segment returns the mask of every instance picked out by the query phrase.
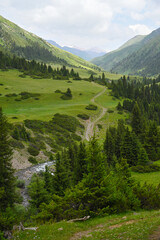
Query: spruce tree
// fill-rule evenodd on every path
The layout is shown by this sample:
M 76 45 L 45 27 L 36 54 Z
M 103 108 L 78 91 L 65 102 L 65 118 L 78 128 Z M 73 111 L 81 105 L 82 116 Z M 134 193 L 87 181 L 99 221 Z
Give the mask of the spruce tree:
M 149 161 L 148 156 L 145 149 L 143 148 L 141 148 L 139 153 L 138 156 L 138 165 L 143 165 L 143 166 L 147 164 Z
M 132 114 L 132 118 L 131 123 L 132 129 L 135 133 L 136 135 L 140 135 L 143 131 L 143 125 L 141 112 L 137 103 L 135 103 Z
M 15 185 L 14 170 L 13 170 L 11 161 L 12 157 L 12 150 L 9 144 L 8 137 L 8 124 L 6 118 L 3 113 L 2 110 L 2 108 L 0 108 L 0 210 L 5 210 L 8 206 L 12 206 L 15 200 Z

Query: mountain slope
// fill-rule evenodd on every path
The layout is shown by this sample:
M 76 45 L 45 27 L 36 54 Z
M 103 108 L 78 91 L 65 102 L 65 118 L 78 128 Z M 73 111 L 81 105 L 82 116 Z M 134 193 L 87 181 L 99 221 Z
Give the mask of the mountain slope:
M 105 70 L 109 70 L 113 72 L 116 72 L 126 74 L 135 74 L 152 76 L 160 73 L 160 28 L 147 35 L 148 36 L 137 36 L 129 41 L 121 47 L 115 51 L 111 52 L 107 54 L 102 57 L 94 59 L 92 62 L 97 65 L 104 68 Z
M 113 67 L 114 65 L 118 63 L 122 60 L 127 57 L 136 50 L 138 50 L 141 46 L 141 42 L 144 38 L 146 36 L 143 36 L 139 35 L 135 37 L 128 41 L 123 45 L 119 48 L 118 49 L 108 53 L 101 57 L 96 58 L 92 60 L 92 64 L 93 63 L 103 68 L 108 71 L 110 71 Z
M 120 62 L 115 65 L 112 70 L 118 72 L 128 73 L 135 74 L 146 75 L 150 76 L 155 75 L 160 73 L 160 28 L 159 28 L 144 38 L 141 42 L 141 47 L 139 50 L 135 51 L 126 58 L 125 58 Z
M 24 30 L 15 24 L 6 19 L 1 16 L 0 17 L 0 50 L 7 51 L 18 56 L 26 58 L 30 60 L 33 59 L 44 62 L 58 64 L 63 65 L 67 65 L 75 67 L 79 67 L 84 68 L 89 70 L 98 69 L 96 65 L 95 67 L 93 64 L 86 61 L 72 54 L 58 48 L 52 45 L 41 38 L 31 33 Z
M 91 50 L 83 50 L 73 47 L 64 46 L 64 47 L 61 46 L 54 41 L 51 40 L 47 40 L 48 42 L 57 47 L 71 53 L 80 57 L 88 61 L 89 61 L 94 58 L 97 57 L 103 56 L 105 53 L 106 52 L 102 52 Z

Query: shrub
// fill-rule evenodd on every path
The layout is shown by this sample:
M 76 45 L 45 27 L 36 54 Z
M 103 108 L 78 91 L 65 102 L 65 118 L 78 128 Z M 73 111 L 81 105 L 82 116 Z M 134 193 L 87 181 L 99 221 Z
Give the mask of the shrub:
M 140 165 L 134 166 L 130 169 L 134 172 L 144 173 L 155 172 L 160 171 L 160 166 L 159 166 L 155 164 L 152 164 L 144 166 Z
M 22 142 L 18 141 L 13 139 L 14 140 L 10 140 L 10 142 L 9 142 L 11 147 L 20 149 L 24 149 L 25 147 Z
M 39 154 L 39 149 L 37 148 L 38 147 L 33 144 L 30 144 L 29 148 L 28 146 L 28 152 L 31 154 L 29 155 L 36 156 Z
M 25 181 L 23 180 L 17 179 L 16 184 L 17 187 L 20 188 L 24 188 L 25 186 Z
M 88 107 L 87 105 L 85 109 L 90 110 L 97 110 L 97 106 L 92 104 L 89 104 Z
M 101 129 L 102 129 L 102 125 L 101 124 L 97 124 L 98 128 Z
M 88 120 L 89 118 L 90 117 L 86 114 L 78 114 L 77 116 L 82 119 L 84 120 Z
M 118 111 L 118 114 L 122 115 L 124 113 L 122 111 Z
M 106 112 L 110 113 L 114 113 L 115 112 L 111 109 L 107 109 L 109 110 Z
M 4 96 L 9 97 L 16 97 L 18 95 L 15 93 L 9 93 L 11 94 L 7 94 Z
M 71 135 L 71 138 L 77 141 L 81 141 L 82 139 L 80 136 L 74 133 Z
M 72 99 L 72 94 L 70 89 L 69 87 L 65 93 L 62 93 L 64 94 L 60 97 L 64 100 L 68 100 Z
M 55 90 L 55 93 L 62 93 L 61 90 L 57 90 L 59 89 Z
M 62 114 L 57 114 L 59 113 L 55 114 L 53 119 L 52 120 L 52 124 L 55 124 L 61 127 L 62 128 L 67 130 L 71 132 L 75 132 L 77 127 L 80 125 L 79 121 L 74 117 Z
M 38 163 L 36 159 L 37 158 L 32 157 L 31 155 L 28 159 L 28 161 L 32 163 L 33 164 L 37 164 Z

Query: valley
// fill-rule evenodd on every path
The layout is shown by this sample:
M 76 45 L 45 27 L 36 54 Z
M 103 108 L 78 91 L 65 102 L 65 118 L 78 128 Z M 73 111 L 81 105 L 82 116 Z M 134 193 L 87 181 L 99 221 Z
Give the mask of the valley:
M 38 36 L 25 30 L 0 15 L 0 239 L 12 238 L 18 240 L 38 239 L 43 240 L 59 239 L 64 240 L 93 239 L 94 240 L 111 239 L 156 239 L 160 234 L 158 228 L 160 224 L 160 109 L 159 45 L 160 29 L 156 30 L 147 35 L 138 35 L 131 39 L 116 50 L 94 59 L 89 62 L 69 52 L 74 49 L 68 48 L 55 46 Z M 37 231 L 22 228 L 22 224 L 26 227 L 36 227 Z M 88 53 L 81 52 L 86 58 Z M 86 215 L 89 219 L 84 222 Z

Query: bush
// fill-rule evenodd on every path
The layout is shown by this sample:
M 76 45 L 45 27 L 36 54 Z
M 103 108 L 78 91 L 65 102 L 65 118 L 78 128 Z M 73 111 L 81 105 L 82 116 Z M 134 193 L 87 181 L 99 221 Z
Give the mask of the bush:
M 122 111 L 118 111 L 118 114 L 122 115 L 124 113 Z
M 28 148 L 28 152 L 31 154 L 29 155 L 36 156 L 39 154 L 39 150 L 36 145 L 32 144 L 31 143 L 29 147 Z
M 72 99 L 72 94 L 70 89 L 69 87 L 65 93 L 62 93 L 64 94 L 60 97 L 64 100 L 68 100 Z
M 24 149 L 25 147 L 22 142 L 18 141 L 13 139 L 14 140 L 10 140 L 10 142 L 9 142 L 11 147 L 20 149 Z
M 37 158 L 32 157 L 31 155 L 28 159 L 28 161 L 32 163 L 33 164 L 37 164 L 38 163 L 36 159 Z
M 57 90 L 59 89 L 55 90 L 55 93 L 62 93 L 61 90 Z
M 23 180 L 17 179 L 16 184 L 17 187 L 20 188 L 24 188 L 25 186 L 25 181 Z
M 97 106 L 92 104 L 89 104 L 88 107 L 87 105 L 85 109 L 90 110 L 97 110 Z
M 140 165 L 134 166 L 130 169 L 134 172 L 144 173 L 155 172 L 160 171 L 160 166 L 159 166 L 155 164 L 152 164 L 144 166 Z
M 59 113 L 55 114 L 53 119 L 52 120 L 52 124 L 55 124 L 61 127 L 62 128 L 67 130 L 71 132 L 75 132 L 77 127 L 81 125 L 80 124 L 78 120 L 74 117 L 62 114 L 57 114 Z
M 80 136 L 74 133 L 71 135 L 71 138 L 77 141 L 81 141 L 82 139 Z
M 84 120 L 88 120 L 89 118 L 90 117 L 86 114 L 78 114 L 77 116 L 82 119 Z
M 109 108 L 107 112 L 110 113 L 114 113 L 114 111 L 110 109 Z
M 9 97 L 16 97 L 18 95 L 14 93 L 9 93 L 11 94 L 7 94 L 4 96 Z
M 102 129 L 102 125 L 101 124 L 97 124 L 98 128 L 101 129 Z

